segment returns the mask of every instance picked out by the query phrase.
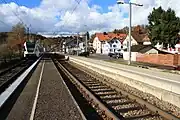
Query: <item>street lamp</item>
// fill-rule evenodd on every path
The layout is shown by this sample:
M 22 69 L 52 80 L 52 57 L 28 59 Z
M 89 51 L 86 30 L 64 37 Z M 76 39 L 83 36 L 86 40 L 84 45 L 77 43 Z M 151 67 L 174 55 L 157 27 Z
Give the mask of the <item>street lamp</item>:
M 128 49 L 129 53 L 129 58 L 128 65 L 132 64 L 131 63 L 131 25 L 132 21 L 131 23 L 132 19 L 132 5 L 138 6 L 142 6 L 144 5 L 130 2 L 125 2 L 121 0 L 118 0 L 117 3 L 118 4 L 129 4 L 129 47 L 128 45 L 129 51 Z

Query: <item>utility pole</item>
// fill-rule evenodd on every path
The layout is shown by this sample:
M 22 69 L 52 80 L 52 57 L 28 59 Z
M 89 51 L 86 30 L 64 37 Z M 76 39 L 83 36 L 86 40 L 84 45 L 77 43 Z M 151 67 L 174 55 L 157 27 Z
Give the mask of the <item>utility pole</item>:
M 132 16 L 132 5 L 138 6 L 142 6 L 144 5 L 130 2 L 128 3 L 121 0 L 118 0 L 117 3 L 118 4 L 129 4 L 129 39 L 128 44 L 129 42 L 128 48 L 129 56 L 128 65 L 132 64 L 131 63 L 131 30 Z
M 85 52 L 87 52 L 87 46 L 88 48 L 87 43 L 87 41 L 88 37 L 87 39 L 88 35 L 87 37 L 88 33 L 89 32 L 86 32 L 85 37 Z
M 132 6 L 130 1 L 129 6 L 129 58 L 128 65 L 132 64 L 131 63 L 131 28 L 132 14 Z
M 79 37 L 78 39 L 79 34 L 77 32 L 77 57 L 78 55 L 79 50 L 78 52 L 79 45 Z

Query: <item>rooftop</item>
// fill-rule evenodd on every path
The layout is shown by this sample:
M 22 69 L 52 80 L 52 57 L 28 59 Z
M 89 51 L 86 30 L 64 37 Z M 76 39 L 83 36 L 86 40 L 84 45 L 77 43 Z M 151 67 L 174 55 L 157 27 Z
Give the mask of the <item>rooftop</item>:
M 115 38 L 122 40 L 126 38 L 127 35 L 125 34 L 117 34 L 109 32 L 110 33 L 96 33 L 96 38 L 97 36 L 99 40 L 102 41 L 107 41 L 111 40 Z

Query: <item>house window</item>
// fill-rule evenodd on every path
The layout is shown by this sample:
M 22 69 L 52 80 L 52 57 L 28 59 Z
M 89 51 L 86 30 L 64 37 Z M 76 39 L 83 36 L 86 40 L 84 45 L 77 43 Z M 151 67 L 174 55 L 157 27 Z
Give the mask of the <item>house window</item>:
M 113 45 L 113 47 L 116 47 L 116 45 Z
M 118 43 L 118 41 L 115 42 Z
M 112 44 L 110 44 L 110 47 L 112 47 Z
M 112 49 L 110 49 L 110 52 L 112 52 Z
M 114 43 L 114 41 L 111 41 L 111 43 Z

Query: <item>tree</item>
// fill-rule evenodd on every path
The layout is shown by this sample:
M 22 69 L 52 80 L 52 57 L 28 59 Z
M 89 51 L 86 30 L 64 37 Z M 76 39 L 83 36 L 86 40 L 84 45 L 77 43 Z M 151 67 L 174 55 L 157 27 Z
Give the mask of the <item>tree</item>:
M 93 41 L 96 36 L 96 34 L 92 34 L 90 40 L 91 44 Z
M 123 29 L 116 29 L 112 32 L 114 33 L 117 34 L 126 34 L 128 31 L 128 27 L 124 27 Z
M 25 40 L 25 28 L 23 24 L 21 23 L 20 23 L 16 24 L 16 25 L 12 27 L 12 31 L 8 33 L 8 40 L 7 38 L 8 46 L 9 48 L 15 51 L 18 51 L 21 56 L 22 52 L 22 44 Z
M 180 30 L 180 19 L 177 17 L 176 16 L 175 11 L 169 8 L 167 11 L 164 10 L 160 7 L 156 9 L 154 7 L 153 10 L 148 17 L 149 24 L 148 29 L 149 27 L 149 38 L 150 38 L 153 45 L 154 45 L 158 44 L 156 43 L 163 44 L 163 47 L 166 48 L 167 48 L 169 44 L 169 46 L 174 48 L 177 43 L 178 43 L 178 39 L 177 37 Z

